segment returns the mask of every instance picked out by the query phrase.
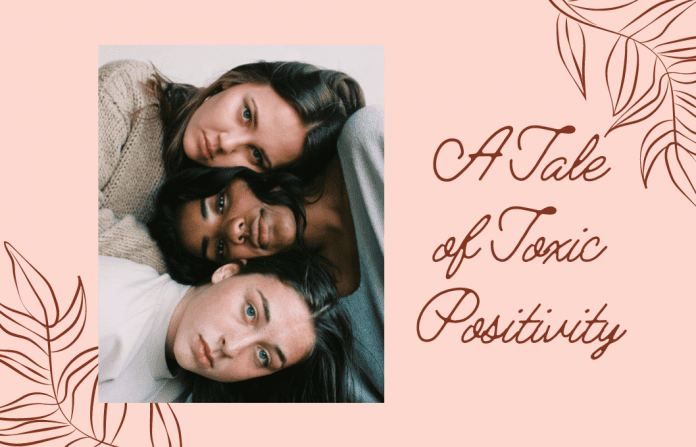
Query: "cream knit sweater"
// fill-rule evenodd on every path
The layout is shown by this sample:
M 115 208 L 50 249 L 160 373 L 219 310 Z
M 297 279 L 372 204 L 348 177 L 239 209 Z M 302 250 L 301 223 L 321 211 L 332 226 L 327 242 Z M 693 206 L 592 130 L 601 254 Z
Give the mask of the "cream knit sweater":
M 164 169 L 162 159 L 162 124 L 157 112 L 156 99 L 146 93 L 143 87 L 156 71 L 150 64 L 137 61 L 115 61 L 99 68 L 99 170 L 98 174 L 99 192 L 99 255 L 125 258 L 141 264 L 150 265 L 160 273 L 164 273 L 164 265 L 158 249 L 150 237 L 144 224 L 153 212 L 156 192 L 164 177 Z

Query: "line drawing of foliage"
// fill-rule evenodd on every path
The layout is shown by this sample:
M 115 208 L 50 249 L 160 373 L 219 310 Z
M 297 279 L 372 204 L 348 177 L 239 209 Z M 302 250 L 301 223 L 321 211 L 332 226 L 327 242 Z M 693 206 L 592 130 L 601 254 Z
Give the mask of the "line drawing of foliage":
M 585 65 L 586 48 L 584 34 L 581 25 L 560 14 L 557 20 L 557 44 L 559 53 L 564 64 L 569 73 L 580 90 L 586 100 Z
M 686 91 L 696 86 L 696 35 L 660 42 L 672 24 L 690 8 L 696 4 L 696 0 L 666 0 L 655 2 L 645 9 L 637 0 L 618 2 L 591 0 L 548 0 L 559 12 L 557 23 L 557 40 L 560 57 L 584 98 L 587 99 L 584 66 L 586 47 L 584 37 L 585 29 L 592 28 L 615 36 L 616 40 L 607 58 L 605 69 L 605 78 L 615 120 L 606 133 L 605 137 L 615 130 L 645 121 L 658 113 L 668 113 L 670 118 L 659 122 L 650 128 L 642 142 L 640 153 L 640 166 L 643 183 L 647 189 L 648 178 L 658 157 L 663 156 L 670 179 L 678 189 L 696 207 L 696 92 Z M 561 31 L 561 22 L 566 29 L 577 27 L 582 35 L 582 71 L 576 65 L 569 67 L 570 53 L 577 63 L 578 44 L 562 43 L 565 37 Z M 588 18 L 588 14 L 605 14 L 609 12 L 623 14 L 628 24 L 617 30 L 601 26 Z M 634 10 L 641 7 L 637 16 Z
M 27 381 L 32 390 L 5 404 L 0 403 L 0 445 L 23 446 L 60 442 L 65 446 L 100 445 L 116 447 L 118 437 L 124 427 L 128 414 L 132 420 L 133 407 L 143 409 L 145 405 L 149 405 L 149 438 L 152 446 L 183 446 L 181 426 L 170 404 L 101 404 L 97 402 L 98 366 L 97 346 L 74 353 L 74 345 L 83 333 L 87 319 L 87 302 L 82 280 L 78 275 L 77 289 L 67 309 L 63 312 L 52 287 L 46 278 L 9 243 L 5 241 L 4 246 L 12 264 L 12 273 L 21 305 L 13 307 L 0 301 L 0 332 L 22 346 L 20 350 L 0 349 L 0 364 Z M 61 371 L 57 370 L 57 358 L 62 355 L 69 360 Z M 81 409 L 80 418 L 75 414 Z

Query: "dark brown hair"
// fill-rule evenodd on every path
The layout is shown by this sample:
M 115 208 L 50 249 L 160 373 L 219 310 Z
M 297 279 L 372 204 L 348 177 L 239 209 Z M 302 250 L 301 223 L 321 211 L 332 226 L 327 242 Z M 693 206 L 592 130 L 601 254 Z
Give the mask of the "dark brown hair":
M 284 172 L 276 172 L 260 174 L 245 167 L 219 168 L 210 168 L 197 165 L 191 168 L 183 170 L 167 179 L 158 192 L 154 212 L 147 224 L 151 238 L 156 242 L 171 278 L 182 284 L 199 285 L 209 282 L 212 274 L 221 264 L 205 259 L 201 259 L 185 250 L 178 233 L 176 223 L 182 206 L 187 202 L 200 200 L 217 194 L 236 179 L 244 180 L 254 195 L 264 204 L 279 205 L 289 208 L 292 212 L 296 223 L 296 233 L 295 240 L 300 247 L 304 247 L 304 233 L 306 225 L 306 214 L 301 201 L 304 194 L 300 181 L 296 177 Z
M 338 136 L 348 117 L 365 105 L 364 94 L 358 82 L 343 72 L 318 68 L 309 64 L 298 62 L 267 62 L 263 61 L 239 66 L 227 72 L 205 89 L 185 84 L 172 83 L 159 73 L 148 85 L 159 101 L 164 130 L 164 165 L 168 175 L 195 164 L 185 156 L 183 148 L 183 137 L 189 121 L 198 108 L 207 98 L 236 85 L 247 84 L 268 85 L 297 112 L 307 131 L 300 158 L 290 165 L 282 168 L 309 183 L 324 171 L 336 153 Z
M 178 399 L 183 402 L 189 398 L 193 402 L 351 402 L 355 400 L 353 380 L 354 356 L 354 340 L 349 316 L 344 307 L 340 305 L 338 295 L 332 279 L 309 251 L 300 249 L 281 253 L 268 257 L 250 259 L 240 274 L 260 274 L 274 277 L 296 291 L 303 299 L 309 309 L 316 337 L 314 345 L 308 356 L 299 363 L 269 375 L 239 382 L 225 383 L 215 381 L 183 370 L 184 390 Z

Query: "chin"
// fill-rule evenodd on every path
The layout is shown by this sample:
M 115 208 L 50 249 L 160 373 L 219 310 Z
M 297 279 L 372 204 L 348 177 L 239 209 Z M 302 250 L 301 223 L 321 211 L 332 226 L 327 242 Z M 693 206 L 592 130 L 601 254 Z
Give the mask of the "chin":
M 188 371 L 197 373 L 197 364 L 195 360 L 194 355 L 193 349 L 186 345 L 182 346 L 175 344 L 174 349 L 174 359 L 180 367 Z
M 286 221 L 279 230 L 283 237 L 284 242 L 283 246 L 287 246 L 286 247 L 294 245 L 296 237 L 296 226 L 294 220 L 294 215 L 291 221 Z

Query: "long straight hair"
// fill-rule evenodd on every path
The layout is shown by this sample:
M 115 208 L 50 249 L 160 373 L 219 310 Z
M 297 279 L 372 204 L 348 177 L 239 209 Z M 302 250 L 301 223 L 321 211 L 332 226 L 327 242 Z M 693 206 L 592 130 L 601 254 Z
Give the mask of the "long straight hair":
M 297 112 L 307 132 L 300 158 L 288 166 L 281 167 L 286 171 L 292 173 L 309 184 L 323 173 L 337 151 L 337 140 L 343 126 L 350 115 L 365 106 L 364 93 L 356 80 L 342 72 L 319 68 L 307 63 L 295 62 L 267 62 L 263 61 L 234 67 L 206 88 L 197 88 L 191 85 L 173 83 L 159 73 L 147 85 L 159 101 L 160 113 L 164 128 L 164 149 L 163 153 L 165 169 L 168 175 L 196 164 L 184 155 L 183 138 L 186 128 L 194 113 L 206 99 L 236 85 L 247 84 L 268 85 Z
M 349 316 L 343 307 L 338 304 L 339 300 L 335 285 L 330 276 L 317 262 L 313 254 L 307 250 L 299 249 L 262 258 L 250 259 L 240 274 L 261 274 L 273 277 L 296 290 L 308 306 L 316 337 L 315 342 L 309 355 L 299 363 L 269 375 L 239 382 L 221 383 L 184 370 L 184 390 L 179 398 L 180 402 L 189 399 L 194 402 L 354 402 L 355 396 L 352 374 L 354 341 Z

